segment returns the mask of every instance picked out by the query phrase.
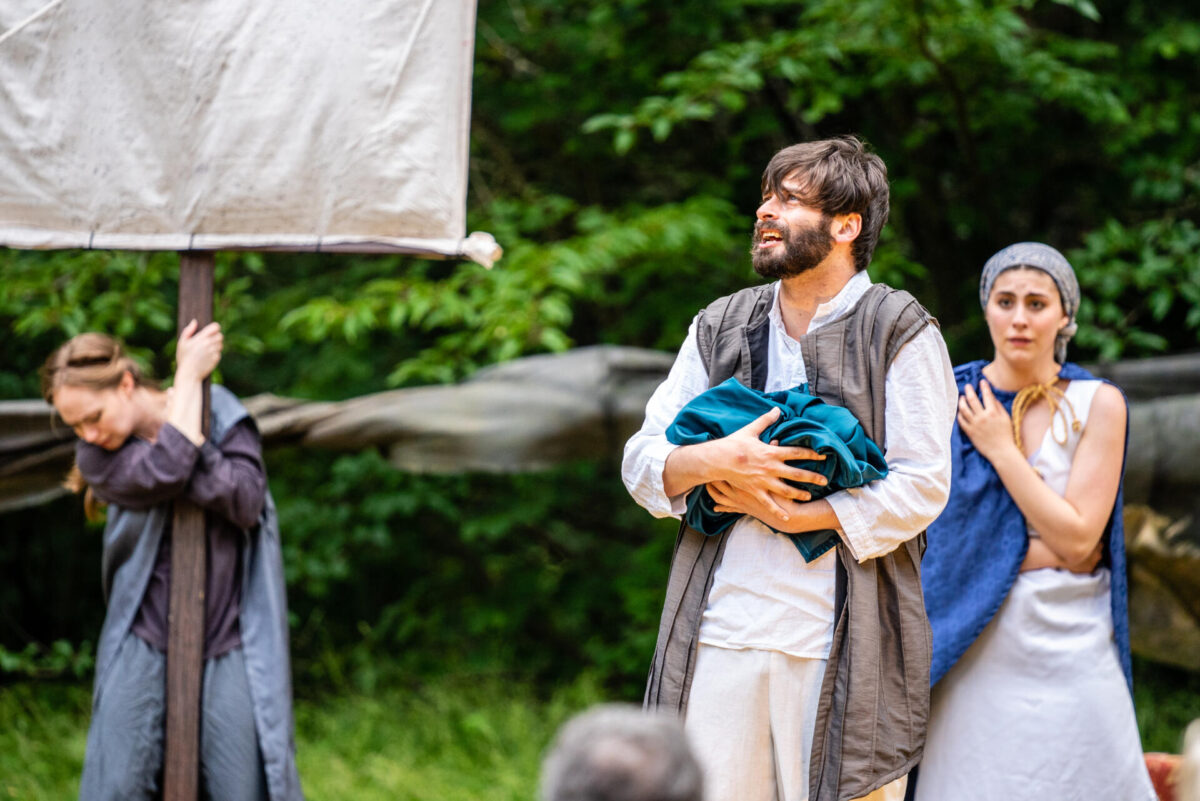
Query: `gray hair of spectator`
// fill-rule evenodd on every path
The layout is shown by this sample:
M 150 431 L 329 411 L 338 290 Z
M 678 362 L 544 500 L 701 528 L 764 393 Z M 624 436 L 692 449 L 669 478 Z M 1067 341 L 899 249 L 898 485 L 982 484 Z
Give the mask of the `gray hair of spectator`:
M 559 731 L 543 763 L 540 793 L 541 801 L 702 801 L 702 778 L 699 766 L 689 748 L 683 728 L 677 718 L 660 713 L 650 713 L 629 705 L 602 705 L 585 712 L 568 721 Z
M 761 187 L 763 197 L 782 194 L 782 185 L 785 180 L 794 181 L 796 193 L 803 202 L 831 217 L 857 212 L 862 218 L 861 230 L 851 246 L 855 269 L 860 272 L 868 267 L 889 213 L 889 189 L 886 166 L 881 158 L 869 150 L 863 141 L 851 135 L 800 143 L 781 149 L 771 159 L 763 173 Z

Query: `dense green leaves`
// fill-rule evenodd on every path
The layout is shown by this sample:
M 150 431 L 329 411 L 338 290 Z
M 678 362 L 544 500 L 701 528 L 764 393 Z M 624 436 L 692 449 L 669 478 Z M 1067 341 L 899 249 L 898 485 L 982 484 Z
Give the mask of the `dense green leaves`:
M 1130 3 L 1101 8 L 1089 2 L 962 2 L 946 0 L 819 2 L 745 6 L 745 13 L 768 23 L 780 7 L 796 12 L 790 24 L 734 27 L 657 80 L 650 93 L 621 112 L 608 110 L 589 119 L 583 130 L 613 133 L 617 152 L 629 151 L 639 130 L 659 140 L 709 125 L 728 132 L 746 131 L 765 144 L 856 130 L 875 144 L 890 165 L 893 184 L 893 240 L 923 268 L 921 279 L 906 281 L 958 336 L 950 344 L 960 359 L 988 348 L 977 319 L 967 319 L 976 271 L 989 253 L 1012 241 L 1038 239 L 1072 251 L 1085 241 L 1093 254 L 1108 225 L 1170 224 L 1195 219 L 1199 160 L 1196 82 L 1182 79 L 1186 69 L 1197 75 L 1195 23 L 1184 9 Z M 1159 328 L 1184 301 L 1177 291 L 1156 296 L 1154 316 L 1141 314 L 1120 294 L 1103 296 L 1110 316 L 1119 313 L 1125 324 L 1112 330 L 1110 320 L 1084 316 L 1081 356 L 1109 358 L 1189 346 L 1197 341 L 1195 327 Z M 1128 262 L 1105 265 L 1101 271 L 1116 270 L 1132 282 Z M 1078 265 L 1082 274 L 1096 267 L 1095 258 Z M 1186 264 L 1174 257 L 1176 276 Z
M 653 644 L 660 581 L 673 541 L 671 522 L 652 525 L 624 497 L 619 478 L 598 465 L 579 465 L 542 474 L 512 477 L 425 477 L 400 474 L 372 452 L 337 458 L 331 465 L 287 459 L 275 483 L 290 490 L 288 501 L 281 504 L 281 528 L 288 534 L 285 564 L 289 585 L 304 591 L 292 594 L 293 640 L 299 654 L 297 668 L 308 680 L 337 685 L 350 681 L 367 690 L 394 671 L 428 670 L 452 664 L 481 669 L 488 665 L 508 665 L 536 675 L 566 677 L 588 664 L 605 675 L 636 676 Z
M 80 679 L 88 675 L 94 667 L 94 655 L 91 641 L 84 641 L 79 647 L 64 639 L 60 639 L 47 646 L 34 642 L 27 643 L 22 650 L 14 652 L 0 646 L 0 673 L 32 678 L 69 676 Z
M 893 209 L 871 268 L 872 278 L 910 289 L 938 316 L 956 362 L 991 354 L 977 302 L 978 273 L 987 256 L 1013 241 L 1043 240 L 1070 254 L 1085 292 L 1073 358 L 1125 358 L 1196 349 L 1200 341 L 1200 19 L 1182 0 L 552 0 L 480 0 L 476 48 L 468 227 L 493 232 L 507 253 L 495 268 L 393 257 L 237 253 L 219 256 L 217 316 L 229 332 L 221 378 L 236 391 L 339 399 L 396 386 L 457 380 L 495 361 L 598 342 L 675 349 L 700 305 L 754 280 L 746 252 L 763 166 L 775 150 L 798 140 L 856 132 L 872 143 L 889 165 Z M 655 524 L 626 498 L 611 464 L 579 466 L 533 477 L 418 477 L 395 474 L 375 452 L 339 457 L 288 450 L 268 455 L 284 527 L 297 659 L 301 681 L 371 686 L 386 678 L 388 656 L 405 670 L 487 662 L 561 676 L 588 664 L 631 684 L 644 669 L 672 539 L 669 524 Z M 169 374 L 176 291 L 175 257 L 169 254 L 0 252 L 0 398 L 37 395 L 36 366 L 63 338 L 89 327 L 118 333 L 160 376 Z M 21 673 L 84 664 L 51 643 L 93 639 L 98 622 L 97 536 L 65 505 L 5 517 L 0 566 L 15 578 L 0 589 L 0 668 Z
M 629 288 L 657 273 L 680 280 L 701 265 L 719 269 L 709 254 L 725 252 L 734 218 L 727 204 L 706 197 L 646 209 L 630 208 L 615 213 L 596 207 L 577 208 L 566 198 L 551 196 L 532 204 L 494 203 L 491 229 L 505 242 L 506 254 L 500 266 L 490 271 L 467 265 L 443 276 L 417 265 L 393 276 L 370 281 L 340 294 L 312 299 L 288 313 L 280 322 L 284 331 L 310 343 L 339 338 L 352 345 L 370 330 L 417 331 L 433 338 L 427 347 L 398 366 L 386 377 L 389 384 L 423 383 L 454 380 L 480 366 L 532 352 L 564 350 L 577 342 L 571 335 L 575 304 L 585 302 L 599 313 L 617 305 L 603 288 L 616 287 L 628 300 Z M 568 235 L 548 243 L 527 238 L 541 227 L 553 224 L 568 228 Z M 689 254 L 700 254 L 692 267 L 675 263 Z
M 1172 344 L 1167 332 L 1185 332 L 1184 336 L 1200 338 L 1200 236 L 1200 230 L 1190 220 L 1176 221 L 1164 219 L 1126 227 L 1112 219 L 1102 228 L 1087 235 L 1082 248 L 1072 253 L 1072 259 L 1080 273 L 1084 300 L 1080 312 L 1080 345 L 1097 349 L 1103 359 L 1117 359 L 1128 353 L 1165 352 Z

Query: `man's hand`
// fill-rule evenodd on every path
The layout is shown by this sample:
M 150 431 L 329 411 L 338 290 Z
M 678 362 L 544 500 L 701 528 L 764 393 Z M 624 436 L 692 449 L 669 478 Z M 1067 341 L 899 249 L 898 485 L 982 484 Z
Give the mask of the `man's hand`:
M 807 460 L 824 460 L 824 455 L 807 448 L 791 446 L 781 446 L 775 441 L 767 445 L 760 440 L 761 433 L 779 418 L 780 411 L 774 408 L 729 436 L 719 440 L 721 460 L 715 480 L 726 484 L 743 498 L 743 503 L 770 512 L 786 521 L 791 513 L 789 501 L 809 501 L 812 494 L 788 483 L 785 479 L 824 486 L 828 482 L 822 474 L 786 464 L 790 461 Z
M 705 487 L 716 503 L 714 511 L 744 514 L 755 518 L 776 531 L 795 534 L 826 529 L 839 529 L 841 524 L 828 501 L 824 499 L 808 502 L 798 502 L 793 500 L 776 498 L 776 504 L 769 506 L 761 503 L 754 497 L 738 490 L 726 482 L 717 481 L 709 484 Z M 779 508 L 785 510 L 781 515 Z
M 701 484 L 724 482 L 742 498 L 740 502 L 787 521 L 793 512 L 789 501 L 807 501 L 811 497 L 809 493 L 788 483 L 785 479 L 819 485 L 828 483 L 822 474 L 789 465 L 788 461 L 807 460 L 823 460 L 825 456 L 807 448 L 763 443 L 759 438 L 764 430 L 778 419 L 781 410 L 774 408 L 729 436 L 708 442 L 675 449 L 667 460 L 664 469 L 664 489 L 668 496 L 679 495 Z
M 769 525 L 779 524 L 785 527 L 792 513 L 797 510 L 802 499 L 794 500 L 782 498 L 776 498 L 774 503 L 768 505 L 761 502 L 755 495 L 741 491 L 726 481 L 715 481 L 706 485 L 705 489 L 715 502 L 714 511 L 721 513 L 732 513 L 750 515 Z M 800 492 L 805 495 L 809 493 Z

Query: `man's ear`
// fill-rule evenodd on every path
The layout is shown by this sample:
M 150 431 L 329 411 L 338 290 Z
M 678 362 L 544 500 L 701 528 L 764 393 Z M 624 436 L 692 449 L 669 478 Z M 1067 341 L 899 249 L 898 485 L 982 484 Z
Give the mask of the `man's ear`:
M 836 242 L 846 243 L 854 241 L 862 231 L 862 216 L 857 212 L 834 216 L 831 228 L 831 234 Z
M 134 390 L 136 383 L 130 371 L 125 370 L 120 380 L 119 387 L 122 392 L 128 395 Z

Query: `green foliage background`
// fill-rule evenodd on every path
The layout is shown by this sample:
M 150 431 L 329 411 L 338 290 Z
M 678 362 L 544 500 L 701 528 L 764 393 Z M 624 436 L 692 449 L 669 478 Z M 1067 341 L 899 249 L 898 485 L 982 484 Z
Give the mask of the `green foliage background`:
M 1076 360 L 1128 358 L 1196 349 L 1200 330 L 1200 20 L 1190 0 L 1111 0 L 480 0 L 476 43 L 469 207 L 470 228 L 493 232 L 507 252 L 495 269 L 393 257 L 220 253 L 216 313 L 229 334 L 220 379 L 235 391 L 336 400 L 390 387 L 453 381 L 495 361 L 601 342 L 674 350 L 701 304 L 753 281 L 746 253 L 761 169 L 775 150 L 797 140 L 854 132 L 866 138 L 889 164 L 893 211 L 870 274 L 914 292 L 939 318 L 956 362 L 988 354 L 975 283 L 986 256 L 1014 240 L 1043 240 L 1069 253 L 1084 287 Z M 618 456 L 536 475 L 431 477 L 397 474 L 374 452 L 342 456 L 280 449 L 267 458 L 283 522 L 298 693 L 381 692 L 404 681 L 450 670 L 531 681 L 543 689 L 587 673 L 615 697 L 636 698 L 652 643 L 674 530 L 636 509 L 619 483 Z M 170 375 L 177 261 L 173 254 L 0 252 L 0 398 L 36 397 L 36 366 L 65 337 L 90 328 L 119 334 L 158 375 Z M 68 501 L 0 517 L 0 680 L 86 677 L 100 617 L 98 534 Z

